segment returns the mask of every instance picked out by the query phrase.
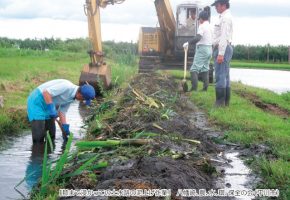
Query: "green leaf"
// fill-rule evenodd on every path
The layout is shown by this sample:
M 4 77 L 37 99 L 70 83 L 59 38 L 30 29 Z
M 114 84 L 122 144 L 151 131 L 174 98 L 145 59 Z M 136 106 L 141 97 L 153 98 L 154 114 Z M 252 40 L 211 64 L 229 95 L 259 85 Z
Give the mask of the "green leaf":
M 83 171 L 84 170 L 90 165 L 91 165 L 91 163 L 95 161 L 98 155 L 95 156 L 86 162 L 78 168 L 75 172 L 68 174 L 64 175 L 63 178 L 65 178 L 75 176 L 81 174 Z

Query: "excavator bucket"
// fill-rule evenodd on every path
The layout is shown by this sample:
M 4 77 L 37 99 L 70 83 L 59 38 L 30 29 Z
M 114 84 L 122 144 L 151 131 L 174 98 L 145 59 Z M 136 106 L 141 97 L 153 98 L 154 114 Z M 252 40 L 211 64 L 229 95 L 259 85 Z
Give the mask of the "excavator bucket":
M 93 86 L 96 92 L 96 96 L 100 96 L 102 95 L 102 91 L 105 90 L 109 89 L 111 86 L 111 69 L 108 65 L 104 64 L 100 66 L 97 66 L 91 67 L 87 64 L 86 66 L 85 64 L 81 73 L 79 81 L 79 85 L 82 85 L 88 83 Z

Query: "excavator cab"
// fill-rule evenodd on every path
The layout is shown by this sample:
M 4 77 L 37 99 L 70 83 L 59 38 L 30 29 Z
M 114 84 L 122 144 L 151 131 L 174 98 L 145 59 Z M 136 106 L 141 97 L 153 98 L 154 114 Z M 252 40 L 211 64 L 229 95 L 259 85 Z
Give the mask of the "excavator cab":
M 184 53 L 183 45 L 185 42 L 190 41 L 195 35 L 196 37 L 198 26 L 198 17 L 199 11 L 200 13 L 202 9 L 199 5 L 195 4 L 181 4 L 177 6 L 176 13 L 176 22 L 175 43 L 175 47 L 174 51 L 176 57 L 183 57 Z M 189 47 L 188 56 L 193 58 L 195 50 L 195 45 L 190 45 Z
M 198 24 L 198 16 L 200 12 L 204 9 L 204 5 L 197 1 L 190 3 L 185 3 L 177 5 L 176 12 L 176 17 L 174 17 L 171 6 L 169 0 L 155 0 L 155 6 L 160 27 L 141 27 L 139 35 L 139 54 L 142 56 L 160 56 L 161 60 L 170 60 L 183 61 L 184 53 L 183 43 L 191 40 L 197 34 Z M 195 45 L 190 45 L 188 54 L 189 58 L 194 56 L 195 49 Z
M 154 0 L 157 15 L 159 24 L 159 27 L 141 27 L 139 35 L 138 50 L 140 55 L 139 64 L 139 73 L 146 73 L 154 71 L 158 69 L 183 69 L 184 63 L 184 51 L 183 44 L 191 40 L 196 36 L 198 28 L 198 16 L 201 11 L 206 10 L 210 13 L 210 7 L 198 0 L 194 0 L 189 3 L 184 3 L 177 5 L 175 18 L 169 0 Z M 188 66 L 190 66 L 194 56 L 196 46 L 190 44 L 188 54 Z M 213 82 L 213 71 L 211 66 L 210 75 L 210 82 Z

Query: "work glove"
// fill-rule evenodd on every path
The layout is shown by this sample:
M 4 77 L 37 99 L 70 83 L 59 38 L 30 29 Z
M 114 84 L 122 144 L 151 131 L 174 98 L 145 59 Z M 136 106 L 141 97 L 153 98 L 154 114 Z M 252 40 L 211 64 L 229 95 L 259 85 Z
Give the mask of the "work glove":
M 64 135 L 63 138 L 65 140 L 66 140 L 70 134 L 69 126 L 71 125 L 68 124 L 62 124 L 62 128 L 66 135 L 66 139 Z
M 183 48 L 186 49 L 188 49 L 189 43 L 190 42 L 187 42 L 183 44 Z
M 57 118 L 58 116 L 57 112 L 55 108 L 55 105 L 52 103 L 48 104 L 47 103 L 47 108 L 49 112 L 50 117 L 53 118 Z

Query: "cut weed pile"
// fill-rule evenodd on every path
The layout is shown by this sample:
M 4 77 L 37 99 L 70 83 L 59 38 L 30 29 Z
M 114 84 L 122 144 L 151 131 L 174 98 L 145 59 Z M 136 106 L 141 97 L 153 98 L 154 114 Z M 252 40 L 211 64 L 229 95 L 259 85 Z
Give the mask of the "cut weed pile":
M 86 170 L 81 174 L 70 179 L 66 188 L 73 189 L 89 188 L 94 190 L 101 189 L 171 189 L 173 200 L 178 189 L 186 189 L 190 188 L 199 189 L 216 189 L 215 182 L 219 174 L 211 163 L 211 158 L 217 155 L 221 150 L 209 137 L 207 131 L 198 128 L 191 119 L 192 115 L 196 112 L 190 103 L 187 97 L 179 92 L 177 83 L 171 78 L 155 74 L 143 74 L 135 77 L 124 91 L 113 100 L 103 103 L 97 107 L 88 119 L 88 132 L 87 141 L 81 141 L 76 143 L 80 151 L 84 151 L 78 155 L 97 155 L 96 162 L 108 162 L 108 167 L 102 170 Z M 91 181 L 93 175 L 97 181 Z

